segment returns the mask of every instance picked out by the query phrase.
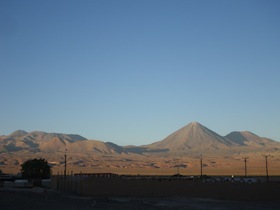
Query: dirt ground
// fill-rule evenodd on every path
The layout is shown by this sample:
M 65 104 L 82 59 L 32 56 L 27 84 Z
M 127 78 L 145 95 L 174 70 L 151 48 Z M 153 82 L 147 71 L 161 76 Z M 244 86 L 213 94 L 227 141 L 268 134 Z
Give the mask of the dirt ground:
M 92 197 L 83 197 L 71 194 L 54 191 L 49 189 L 45 189 L 37 187 L 29 189 L 17 188 L 12 188 L 0 187 L 0 208 L 8 210 L 20 210 L 18 209 L 27 210 L 38 209 L 43 210 L 70 209 L 68 210 L 83 209 L 103 209 L 111 210 L 115 209 L 132 210 L 143 209 L 147 210 L 154 209 L 197 209 L 199 210 L 208 209 L 279 209 L 280 201 L 240 201 L 218 200 L 206 198 L 199 198 L 179 196 L 157 197 L 108 197 L 104 196 Z

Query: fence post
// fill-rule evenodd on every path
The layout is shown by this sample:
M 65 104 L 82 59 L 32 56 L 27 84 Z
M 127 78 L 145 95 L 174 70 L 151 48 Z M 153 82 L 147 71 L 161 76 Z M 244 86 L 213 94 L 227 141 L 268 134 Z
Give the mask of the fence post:
M 83 193 L 83 177 L 80 181 L 80 194 L 82 197 Z
M 77 184 L 78 180 L 78 178 L 79 177 L 75 176 L 75 193 L 78 194 L 78 190 L 77 186 L 78 182 Z
M 59 173 L 58 171 L 56 178 L 56 190 L 59 190 Z

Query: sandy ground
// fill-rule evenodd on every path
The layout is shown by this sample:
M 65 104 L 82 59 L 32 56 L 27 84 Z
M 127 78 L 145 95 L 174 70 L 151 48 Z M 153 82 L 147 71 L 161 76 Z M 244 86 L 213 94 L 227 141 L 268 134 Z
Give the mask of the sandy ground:
M 261 201 L 263 202 L 255 201 L 237 201 L 217 200 L 205 198 L 176 197 L 100 197 L 83 197 L 74 195 L 36 187 L 31 189 L 0 187 L 0 208 L 9 210 L 16 209 L 29 210 L 36 209 L 45 210 L 49 209 L 56 210 L 67 209 L 71 210 L 78 209 L 109 209 L 107 210 L 116 209 L 133 210 L 142 209 L 148 210 L 153 209 L 200 209 L 198 210 L 207 209 L 274 209 L 279 209 L 280 201 L 269 202 Z
M 200 154 L 191 156 L 187 154 L 182 156 L 171 155 L 163 156 L 156 156 L 151 154 L 139 155 L 134 154 L 98 155 L 75 153 L 71 153 L 68 151 L 67 174 L 76 173 L 110 173 L 134 175 L 140 174 L 143 175 L 169 175 L 178 173 L 176 169 L 179 169 L 181 175 L 200 175 Z M 249 157 L 247 164 L 247 170 L 248 176 L 266 176 L 266 168 L 265 159 L 262 155 L 264 151 L 258 152 L 244 153 L 240 151 L 236 154 L 222 154 L 218 153 L 203 154 L 203 175 L 225 175 L 244 176 L 244 161 L 243 157 Z M 44 158 L 53 165 L 52 168 L 53 175 L 63 174 L 64 170 L 64 154 L 58 153 L 38 153 L 32 154 L 27 152 L 1 153 L 0 157 L 1 169 L 3 173 L 10 174 L 16 174 L 20 172 L 22 163 L 27 160 L 40 157 Z M 278 150 L 269 153 L 274 157 L 268 159 L 269 175 L 278 176 L 280 175 L 280 154 Z M 180 164 L 180 169 L 175 166 Z

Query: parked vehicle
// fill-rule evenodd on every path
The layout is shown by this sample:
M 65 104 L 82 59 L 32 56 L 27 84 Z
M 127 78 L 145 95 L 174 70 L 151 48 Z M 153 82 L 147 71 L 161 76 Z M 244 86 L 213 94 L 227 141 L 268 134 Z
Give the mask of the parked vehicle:
M 258 182 L 256 178 L 252 177 L 246 177 L 242 178 L 242 181 L 245 183 L 251 184 L 252 183 L 257 183 Z
M 224 180 L 228 182 L 235 182 L 246 183 L 250 184 L 252 183 L 256 183 L 258 182 L 256 178 L 252 177 L 225 177 Z

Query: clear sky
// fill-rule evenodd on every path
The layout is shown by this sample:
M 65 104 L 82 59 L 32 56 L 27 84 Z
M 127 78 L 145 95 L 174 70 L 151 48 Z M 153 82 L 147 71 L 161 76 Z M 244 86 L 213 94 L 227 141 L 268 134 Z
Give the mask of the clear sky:
M 232 131 L 241 131 L 248 130 L 258 135 L 280 141 L 280 0 L 211 0 L 168 0 L 87 0 L 80 1 L 64 0 L 17 0 L 0 0 L 0 134 L 6 135 L 18 129 L 29 131 L 39 130 L 48 132 L 77 133 L 87 138 L 113 142 L 119 145 L 142 145 L 161 140 L 173 132 L 191 122 L 196 121 L 221 135 L 225 135 Z

